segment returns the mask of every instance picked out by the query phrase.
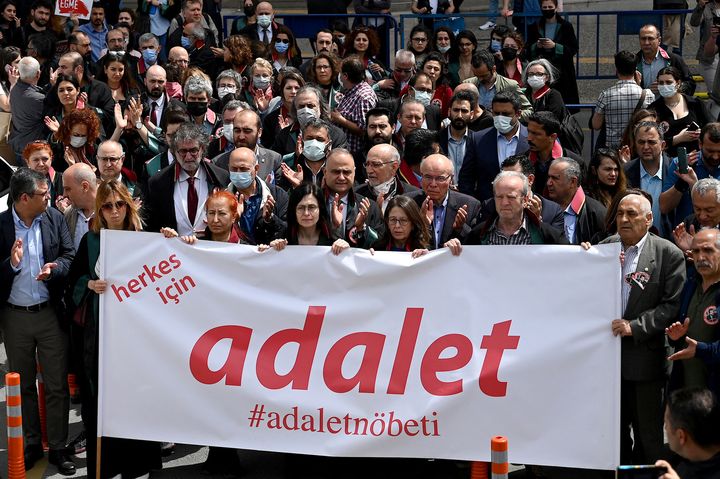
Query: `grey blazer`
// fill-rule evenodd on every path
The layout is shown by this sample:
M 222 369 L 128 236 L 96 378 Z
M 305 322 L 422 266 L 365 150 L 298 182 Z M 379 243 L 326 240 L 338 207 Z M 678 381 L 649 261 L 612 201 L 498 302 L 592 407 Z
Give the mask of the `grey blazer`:
M 622 317 L 631 322 L 632 336 L 622 338 L 621 370 L 623 380 L 644 381 L 663 379 L 669 374 L 670 364 L 666 359 L 670 351 L 667 344 L 665 330 L 677 317 L 681 304 L 681 295 L 686 277 L 686 271 L 684 257 L 680 249 L 672 243 L 651 233 L 648 237 L 638 260 L 637 271 L 641 277 L 631 283 L 631 289 L 626 308 Z M 611 243 L 620 241 L 619 235 L 613 235 L 600 243 Z
M 268 175 L 272 174 L 274 179 L 280 172 L 280 168 L 282 161 L 281 155 L 275 151 L 264 148 L 258 145 L 256 156 L 260 168 L 257 174 L 258 177 L 265 181 Z M 225 152 L 212 159 L 212 161 L 216 166 L 225 170 L 228 170 L 230 152 Z

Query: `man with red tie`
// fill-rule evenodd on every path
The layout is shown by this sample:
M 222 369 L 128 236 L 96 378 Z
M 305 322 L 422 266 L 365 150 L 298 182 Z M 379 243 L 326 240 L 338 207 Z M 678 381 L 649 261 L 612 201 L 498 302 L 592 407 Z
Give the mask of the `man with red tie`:
M 161 227 L 166 226 L 173 228 L 181 235 L 201 234 L 205 229 L 205 201 L 214 188 L 224 189 L 229 183 L 229 176 L 228 172 L 216 167 L 210 162 L 204 159 L 205 151 L 209 138 L 197 125 L 186 123 L 179 127 L 170 146 L 175 161 L 150 178 L 145 206 L 147 210 L 147 232 L 159 232 Z

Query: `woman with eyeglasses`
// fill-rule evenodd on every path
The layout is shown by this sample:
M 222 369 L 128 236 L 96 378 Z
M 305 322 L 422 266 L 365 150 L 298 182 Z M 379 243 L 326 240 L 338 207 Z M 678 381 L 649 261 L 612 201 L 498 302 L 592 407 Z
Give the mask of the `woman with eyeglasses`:
M 528 63 L 523 74 L 522 83 L 526 85 L 525 94 L 532 106 L 534 111 L 551 111 L 561 123 L 564 119 L 567 111 L 562 96 L 559 91 L 551 87 L 557 80 L 559 72 L 547 59 L 539 59 Z
M 410 35 L 410 42 L 406 45 L 406 49 L 415 55 L 416 63 L 416 68 L 419 70 L 429 52 L 432 51 L 432 46 L 430 42 L 431 37 L 431 33 L 423 24 L 418 24 L 412 28 Z
M 275 239 L 268 245 L 260 245 L 258 249 L 263 250 L 271 248 L 280 251 L 288 244 L 294 245 L 331 246 L 331 251 L 336 255 L 349 248 L 349 243 L 342 239 L 332 240 L 331 227 L 328 221 L 326 202 L 322 191 L 317 185 L 310 183 L 304 183 L 290 192 L 288 206 L 286 239 Z
M 341 90 L 341 86 L 338 81 L 338 76 L 340 72 L 340 65 L 337 56 L 331 53 L 324 52 L 320 52 L 311 60 L 311 64 L 306 76 L 309 84 L 316 86 L 321 92 L 331 111 L 338 105 L 338 94 Z
M 466 79 L 471 78 L 475 76 L 472 66 L 472 57 L 478 46 L 478 42 L 473 32 L 467 30 L 463 30 L 456 36 L 457 52 L 451 55 L 450 61 L 448 67 L 448 73 L 450 80 L 450 86 L 453 88 Z
M 136 82 L 131 72 L 131 69 L 125 56 L 113 52 L 109 52 L 102 58 L 101 67 L 96 78 L 99 81 L 106 83 L 111 90 L 113 99 L 121 104 L 124 109 L 130 97 L 135 96 L 139 97 L 140 91 Z
M 73 351 L 82 358 L 83 373 L 81 381 L 83 420 L 87 436 L 87 460 L 88 470 L 95 471 L 97 456 L 98 348 L 99 303 L 101 294 L 107 294 L 108 284 L 97 264 L 100 253 L 100 230 L 142 231 L 142 225 L 137 207 L 123 184 L 114 180 L 102 183 L 97 187 L 94 218 L 90 225 L 90 230 L 83 236 L 70 269 L 68 280 L 69 285 L 66 302 L 76 310 L 72 316 L 75 325 L 82 328 L 81 344 L 72 344 Z M 160 461 L 160 443 L 145 441 L 102 437 L 101 477 L 113 477 L 119 475 L 126 477 L 139 477 L 149 474 L 151 469 Z
M 287 66 L 292 66 L 298 69 L 302 62 L 302 56 L 296 44 L 294 36 L 291 30 L 286 26 L 279 24 L 276 32 L 270 46 L 270 52 L 272 60 L 273 69 L 273 73 L 276 74 L 283 68 Z
M 361 26 L 355 28 L 347 35 L 344 43 L 345 49 L 344 58 L 353 55 L 358 55 L 366 68 L 366 77 L 369 84 L 373 84 L 388 76 L 387 68 L 381 64 L 377 58 L 380 48 L 380 41 L 376 32 L 368 27 Z
M 411 252 L 414 259 L 429 252 L 430 240 L 430 233 L 428 225 L 419 207 L 415 201 L 403 195 L 398 195 L 389 200 L 384 213 L 385 231 L 382 237 L 373 246 L 373 250 L 380 251 L 400 251 Z M 443 245 L 449 248 L 453 255 L 459 255 L 462 249 L 459 239 L 451 239 Z

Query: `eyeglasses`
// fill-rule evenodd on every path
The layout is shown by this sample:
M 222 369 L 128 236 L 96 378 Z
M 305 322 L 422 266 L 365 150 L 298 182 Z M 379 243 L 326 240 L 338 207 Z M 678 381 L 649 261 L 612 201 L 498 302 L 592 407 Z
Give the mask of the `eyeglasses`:
M 381 168 L 384 165 L 388 164 L 393 163 L 392 159 L 391 161 L 368 161 L 363 164 L 364 168 L 366 169 L 370 168 L 375 169 Z
M 178 149 L 177 152 L 178 156 L 183 157 L 187 156 L 189 154 L 193 156 L 197 156 L 200 152 L 200 148 L 195 147 L 197 148 L 183 149 Z
M 317 205 L 312 204 L 310 205 L 298 205 L 296 208 L 296 212 L 303 213 L 307 212 L 308 213 L 313 214 L 317 212 L 318 212 L 319 208 Z
M 397 224 L 404 227 L 408 225 L 410 221 L 408 218 L 407 218 L 388 217 L 388 224 L 390 225 Z
M 103 161 L 109 163 L 115 163 L 122 162 L 124 158 L 124 157 L 120 156 L 122 157 L 97 157 L 98 161 Z
M 122 200 L 115 202 L 108 202 L 101 205 L 102 210 L 107 212 L 111 212 L 115 209 L 119 210 L 127 206 L 126 202 Z
M 321 70 L 330 70 L 331 68 L 331 66 L 329 65 L 316 65 L 316 69 Z
M 528 73 L 527 76 L 528 78 L 533 77 L 545 77 L 546 75 L 545 73 L 535 72 L 531 72 L 533 73 Z
M 423 43 L 427 42 L 427 38 L 424 38 L 418 37 L 416 38 L 412 38 L 411 40 L 415 42 L 422 43 Z
M 31 193 L 31 195 L 36 196 L 47 197 L 51 196 L 51 193 L 49 189 L 42 192 L 35 192 Z
M 289 39 L 279 39 L 279 37 L 276 41 L 276 43 L 290 44 L 289 43 Z
M 442 175 L 438 176 L 428 175 L 422 175 L 422 180 L 428 182 L 426 183 L 431 183 L 435 182 L 439 183 L 443 183 L 450 179 L 452 175 Z
M 332 169 L 328 171 L 333 175 L 338 176 L 342 175 L 346 177 L 350 176 L 353 172 L 353 170 L 351 169 Z

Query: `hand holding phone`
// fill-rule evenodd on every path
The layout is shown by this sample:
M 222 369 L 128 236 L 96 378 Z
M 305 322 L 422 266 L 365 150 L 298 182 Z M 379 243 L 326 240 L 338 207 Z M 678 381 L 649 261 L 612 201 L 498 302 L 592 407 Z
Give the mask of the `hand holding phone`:
M 678 147 L 677 151 L 678 163 L 678 172 L 682 174 L 688 174 L 688 162 L 686 148 L 684 147 Z

